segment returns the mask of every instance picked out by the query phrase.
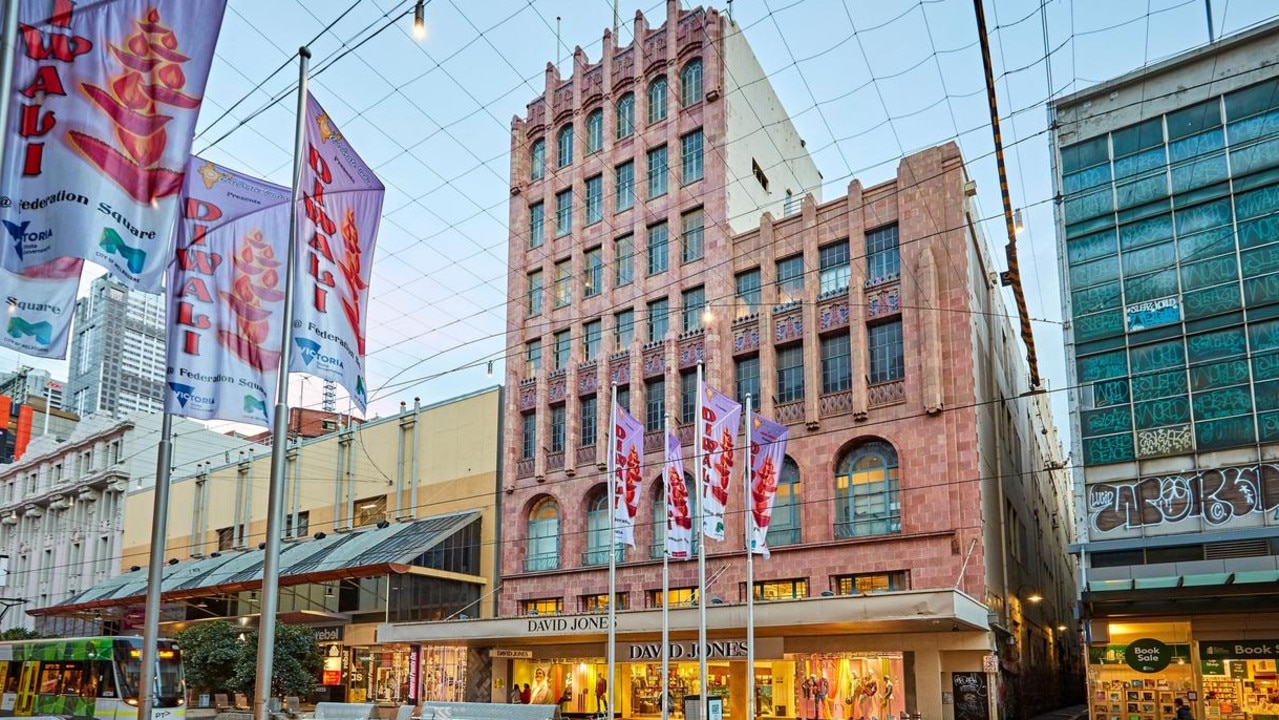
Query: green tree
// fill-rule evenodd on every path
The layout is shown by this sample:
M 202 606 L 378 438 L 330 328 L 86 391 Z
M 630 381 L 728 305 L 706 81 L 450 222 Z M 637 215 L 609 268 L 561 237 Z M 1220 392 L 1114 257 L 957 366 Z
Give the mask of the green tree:
M 241 630 L 230 622 L 212 621 L 196 624 L 176 634 L 175 639 L 182 651 L 186 680 L 194 691 L 208 693 L 218 693 L 233 690 L 232 679 L 243 656 L 245 643 L 239 639 Z
M 312 693 L 323 665 L 323 655 L 310 628 L 276 622 L 272 686 L 271 691 L 273 698 L 293 695 L 304 697 Z M 252 698 L 255 690 L 258 637 L 257 630 L 247 634 L 242 647 L 242 652 L 232 680 L 232 687 Z
M 20 627 L 15 627 L 7 629 L 0 633 L 0 641 L 16 641 L 20 640 L 37 639 L 45 636 L 35 631 Z

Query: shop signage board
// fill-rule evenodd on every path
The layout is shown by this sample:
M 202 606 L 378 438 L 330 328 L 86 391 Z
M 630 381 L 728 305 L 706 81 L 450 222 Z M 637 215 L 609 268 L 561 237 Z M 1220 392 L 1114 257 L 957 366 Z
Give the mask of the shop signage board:
M 416 705 L 418 699 L 418 690 L 420 683 L 421 645 L 411 645 L 410 648 L 408 670 L 408 698 L 409 704 Z
M 952 673 L 952 686 L 954 706 L 954 720 L 990 720 L 988 680 L 986 673 L 972 672 Z
M 317 643 L 338 643 L 343 641 L 344 637 L 344 626 L 333 626 L 331 627 L 318 627 L 313 629 L 315 637 Z
M 1153 638 L 1143 638 L 1134 641 L 1128 645 L 1125 655 L 1125 661 L 1128 666 L 1140 673 L 1156 673 L 1162 671 L 1172 662 L 1172 648 L 1161 641 Z
M 1231 679 L 1248 679 L 1248 668 L 1246 662 L 1229 662 L 1229 668 Z
M 491 648 L 489 657 L 499 659 L 533 659 L 533 652 L 530 650 L 525 650 L 498 648 Z
M 1255 658 L 1279 659 L 1279 640 L 1232 640 L 1228 641 L 1200 641 L 1200 656 L 1208 658 L 1249 659 Z
M 1223 660 L 1214 658 L 1201 659 L 1201 671 L 1203 675 L 1214 676 L 1222 676 L 1227 675 Z
M 713 660 L 736 659 L 745 659 L 747 655 L 748 645 L 745 639 L 732 639 L 728 640 L 708 640 L 707 645 L 707 658 Z M 631 662 L 661 661 L 661 642 L 633 643 L 620 647 L 619 657 Z M 755 658 L 779 658 L 783 656 L 781 638 L 755 638 Z M 669 656 L 672 661 L 698 659 L 697 641 L 685 641 L 683 642 L 671 642 L 669 646 Z

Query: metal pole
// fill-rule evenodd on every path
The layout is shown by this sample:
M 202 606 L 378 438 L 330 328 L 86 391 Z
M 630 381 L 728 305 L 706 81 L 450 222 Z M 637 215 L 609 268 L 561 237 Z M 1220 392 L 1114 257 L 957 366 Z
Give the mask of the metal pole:
M 671 490 L 670 485 L 671 479 L 668 474 L 665 479 L 666 485 L 663 496 L 664 521 L 666 524 L 665 542 L 663 547 L 662 588 L 661 685 L 659 699 L 661 710 L 661 720 L 668 720 L 669 716 L 668 698 L 669 686 L 669 573 L 670 545 L 669 502 Z M 665 452 L 669 447 L 670 430 L 670 413 L 665 416 L 663 472 L 665 476 L 666 461 Z
M 706 567 L 704 521 L 704 500 L 703 495 L 707 481 L 705 474 L 706 464 L 701 457 L 702 453 L 701 438 L 704 433 L 703 402 L 704 391 L 703 378 L 703 366 L 699 363 L 697 367 L 697 385 L 698 391 L 696 413 L 697 423 L 694 444 L 695 452 L 694 461 L 697 466 L 697 490 L 694 494 L 696 498 L 698 557 L 698 627 L 699 695 L 700 716 L 697 720 L 708 720 L 707 648 L 706 593 Z
M 5 157 L 8 125 L 8 112 L 11 99 L 15 66 L 15 52 L 17 39 L 18 7 L 20 3 L 15 0 L 9 0 L 5 5 L 2 28 L 0 28 L 0 161 Z
M 285 476 L 287 468 L 286 443 L 288 428 L 288 383 L 295 276 L 298 217 L 306 111 L 308 68 L 311 52 L 304 46 L 299 49 L 299 84 L 292 196 L 290 210 L 290 229 L 285 273 L 284 302 L 281 331 L 281 364 L 278 372 L 268 499 L 267 523 L 264 553 L 254 705 L 254 720 L 270 720 L 269 710 L 273 673 L 273 655 L 275 635 L 275 618 L 278 607 L 278 580 L 283 518 Z
M 1211 0 L 1205 0 L 1205 7 L 1207 23 L 1208 37 L 1208 42 L 1211 43 L 1215 42 L 1215 38 L 1214 25 L 1212 11 Z
M 606 655 L 608 679 L 606 685 L 606 699 L 609 717 L 613 715 L 614 707 L 613 697 L 614 692 L 616 621 L 616 553 L 617 543 L 615 521 L 618 500 L 616 490 L 616 433 L 619 420 L 617 402 L 617 384 L 613 382 L 611 392 L 610 419 L 611 417 L 610 440 L 607 452 L 608 463 L 609 521 L 608 541 L 609 563 L 608 588 L 608 626 Z
M 46 399 L 44 414 L 42 434 L 47 436 L 49 432 L 49 422 L 51 410 L 51 403 L 52 391 L 47 381 L 45 384 L 45 401 Z
M 753 418 L 752 397 L 749 393 L 746 398 L 746 458 L 743 471 L 744 517 L 746 561 L 747 609 L 747 631 L 746 635 L 747 655 L 747 720 L 752 720 L 756 717 L 755 704 L 755 685 L 754 670 L 755 660 L 754 637 L 754 590 L 753 557 L 755 553 L 752 540 L 752 527 L 754 523 L 751 494 L 753 457 L 752 438 Z
M 150 550 L 148 564 L 148 580 L 145 604 L 140 692 L 140 718 L 147 720 L 151 718 L 155 700 L 155 690 L 158 665 L 158 651 L 159 621 L 161 606 L 162 580 L 166 548 L 172 449 L 172 416 L 166 412 L 162 415 L 159 441 L 157 449 L 156 472 Z

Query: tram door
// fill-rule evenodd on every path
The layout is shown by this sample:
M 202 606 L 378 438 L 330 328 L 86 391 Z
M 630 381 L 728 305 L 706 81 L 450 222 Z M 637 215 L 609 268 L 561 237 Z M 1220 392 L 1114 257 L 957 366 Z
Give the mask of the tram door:
M 13 714 L 19 716 L 28 716 L 32 715 L 41 662 L 37 660 L 30 660 L 23 663 L 21 677 L 19 683 L 17 700 Z

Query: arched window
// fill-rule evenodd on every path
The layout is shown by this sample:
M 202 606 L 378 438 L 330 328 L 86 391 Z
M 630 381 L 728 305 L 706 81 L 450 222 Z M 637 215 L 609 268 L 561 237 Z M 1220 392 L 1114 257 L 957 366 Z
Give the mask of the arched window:
M 703 67 L 701 58 L 695 58 L 687 63 L 681 71 L 681 105 L 686 108 L 703 100 Z
M 538 180 L 544 177 L 545 171 L 545 139 L 540 138 L 532 143 L 530 150 L 530 180 Z
M 596 109 L 587 116 L 586 123 L 586 150 L 587 154 L 595 153 L 602 149 L 603 130 L 603 113 L 602 109 Z
M 836 487 L 835 537 L 846 538 L 901 532 L 901 509 L 897 453 L 890 443 L 879 440 L 871 440 L 854 447 L 838 462 L 835 479 Z
M 554 499 L 545 498 L 531 509 L 528 520 L 526 571 L 530 572 L 559 569 L 559 546 L 560 526 L 558 505 Z
M 587 518 L 587 549 L 583 561 L 583 565 L 599 565 L 608 563 L 608 552 L 611 545 L 609 535 L 610 528 L 609 515 L 610 504 L 606 487 L 602 487 L 597 490 L 588 503 Z
M 662 76 L 655 79 L 650 83 L 648 91 L 648 123 L 653 124 L 665 119 L 667 115 L 667 79 Z
M 772 514 L 766 541 L 769 547 L 777 547 L 801 543 L 802 538 L 801 526 L 800 475 L 798 465 L 790 456 L 784 458 L 780 475 L 778 479 Z
M 616 105 L 616 116 L 615 131 L 616 139 L 621 139 L 629 136 L 634 132 L 635 126 L 634 110 L 635 104 L 634 94 L 628 92 L 620 97 Z
M 573 162 L 573 141 L 574 137 L 573 126 L 570 124 L 562 127 L 557 136 L 557 167 L 565 167 Z

